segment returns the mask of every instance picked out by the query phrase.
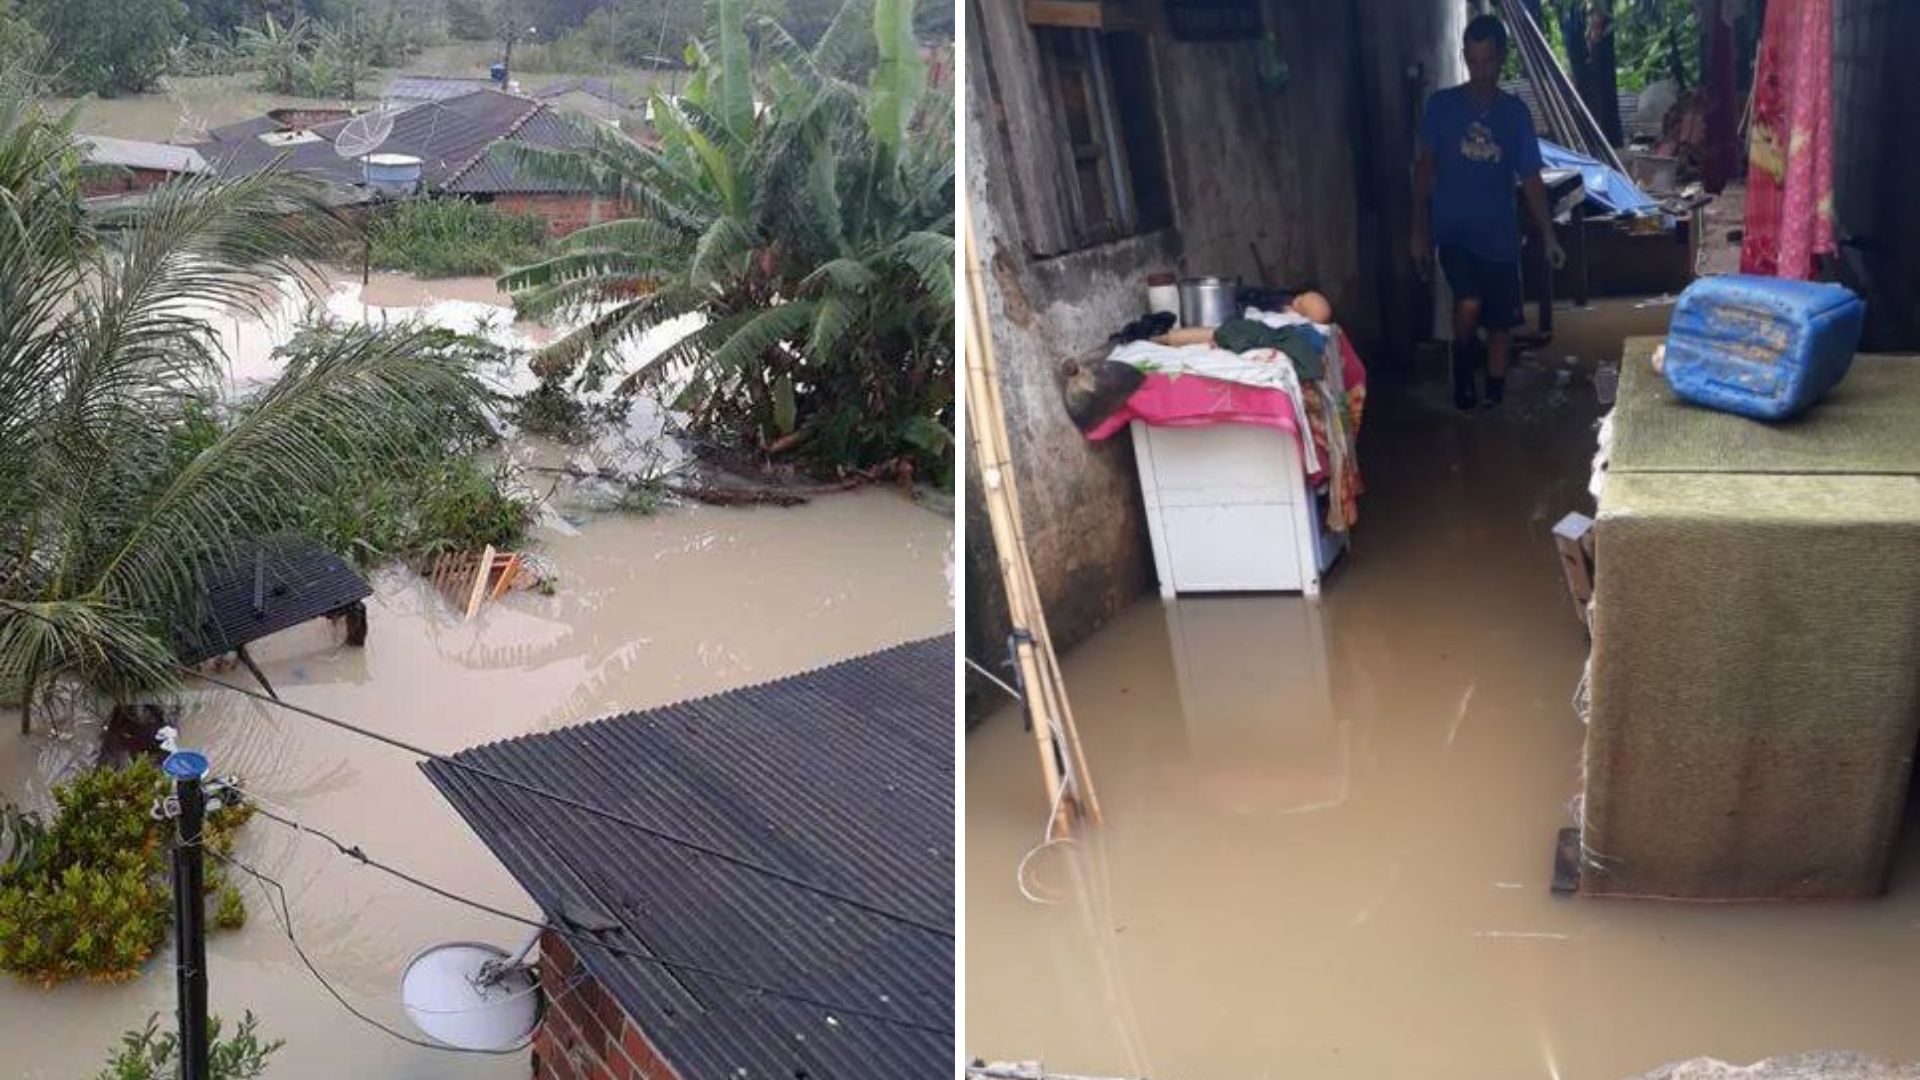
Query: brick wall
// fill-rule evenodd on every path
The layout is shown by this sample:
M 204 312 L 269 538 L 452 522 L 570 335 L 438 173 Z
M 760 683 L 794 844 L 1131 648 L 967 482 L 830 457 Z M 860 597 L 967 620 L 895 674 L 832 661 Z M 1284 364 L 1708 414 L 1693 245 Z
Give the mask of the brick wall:
M 601 985 L 587 973 L 566 941 L 549 931 L 540 938 L 540 980 L 548 999 L 548 1007 L 534 1041 L 533 1070 L 534 1080 L 683 1080 Z
M 162 170 L 141 168 L 127 168 L 86 182 L 83 186 L 83 195 L 88 197 L 144 191 L 175 178 L 177 174 Z
M 504 194 L 495 197 L 492 204 L 500 210 L 513 213 L 535 214 L 546 218 L 551 236 L 563 236 L 586 226 L 632 215 L 614 200 L 603 196 L 575 193 L 560 194 Z

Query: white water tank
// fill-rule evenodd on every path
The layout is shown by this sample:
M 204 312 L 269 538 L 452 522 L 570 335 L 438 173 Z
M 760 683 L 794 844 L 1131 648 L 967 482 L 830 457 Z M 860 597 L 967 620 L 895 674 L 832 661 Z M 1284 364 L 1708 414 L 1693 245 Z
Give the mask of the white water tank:
M 419 189 L 422 173 L 422 162 L 420 158 L 410 155 L 395 153 L 375 153 L 363 158 L 363 172 L 365 183 L 376 191 L 391 195 L 412 195 Z

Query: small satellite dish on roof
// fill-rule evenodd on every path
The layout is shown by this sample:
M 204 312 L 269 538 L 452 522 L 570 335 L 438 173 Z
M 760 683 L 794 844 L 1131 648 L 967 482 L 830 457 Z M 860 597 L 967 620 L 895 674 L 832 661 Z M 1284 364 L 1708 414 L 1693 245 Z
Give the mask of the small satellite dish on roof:
M 334 140 L 334 150 L 342 157 L 352 159 L 363 157 L 373 152 L 389 138 L 392 132 L 397 112 L 381 107 L 355 116 L 346 122 Z
M 427 948 L 410 959 L 401 979 L 401 1000 L 410 1020 L 424 1034 L 445 1045 L 465 1050 L 488 1051 L 512 1050 L 529 1042 L 539 1021 L 542 999 L 533 970 L 521 963 L 528 949 L 515 958 L 495 946 L 470 942 L 451 942 Z

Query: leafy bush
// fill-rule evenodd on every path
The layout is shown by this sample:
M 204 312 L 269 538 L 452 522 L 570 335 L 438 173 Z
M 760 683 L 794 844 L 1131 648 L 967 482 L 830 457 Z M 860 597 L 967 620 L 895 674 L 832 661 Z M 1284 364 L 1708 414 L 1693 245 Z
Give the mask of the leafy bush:
M 507 213 L 457 197 L 403 202 L 392 214 L 376 219 L 369 228 L 372 265 L 382 269 L 403 271 L 423 277 L 438 277 L 497 274 L 511 266 L 528 264 L 544 256 L 549 246 L 545 220 L 535 215 Z
M 449 551 L 477 550 L 488 544 L 509 548 L 523 539 L 534 518 L 532 501 L 513 493 L 513 474 L 504 466 L 488 466 L 479 455 L 498 440 L 490 427 L 474 424 L 425 434 L 407 453 L 349 472 L 335 488 L 307 502 L 295 526 L 365 568 L 394 559 L 414 559 Z M 437 328 L 420 331 L 425 349 L 445 363 L 471 372 L 507 362 L 506 351 L 482 338 Z M 309 353 L 326 353 L 377 331 L 320 317 L 301 328 L 276 354 L 296 368 Z M 350 456 L 354 448 L 341 445 L 336 452 Z
M 54 790 L 56 812 L 50 825 L 37 822 L 0 868 L 0 968 L 48 986 L 77 977 L 104 983 L 134 978 L 166 937 L 171 903 L 168 880 L 167 835 L 171 825 L 150 815 L 153 804 L 169 790 L 169 783 L 152 760 L 143 758 L 123 768 L 93 770 Z M 228 854 L 251 811 L 234 807 L 209 814 L 204 841 L 212 851 Z M 33 818 L 12 810 L 9 816 Z
M 119 1047 L 95 1080 L 170 1080 L 180 1072 L 178 1033 L 159 1029 L 158 1014 L 149 1017 L 144 1028 L 126 1032 Z M 284 1040 L 260 1041 L 257 1018 L 248 1010 L 231 1038 L 221 1038 L 222 1020 L 216 1016 L 209 1021 L 209 1069 L 212 1080 L 255 1080 L 265 1073 L 267 1058 L 284 1046 Z

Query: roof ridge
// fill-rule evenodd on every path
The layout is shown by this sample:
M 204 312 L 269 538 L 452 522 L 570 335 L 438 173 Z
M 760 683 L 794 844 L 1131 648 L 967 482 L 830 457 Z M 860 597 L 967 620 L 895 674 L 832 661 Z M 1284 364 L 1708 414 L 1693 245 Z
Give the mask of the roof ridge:
M 943 641 L 952 642 L 956 636 L 950 632 L 902 641 L 794 672 L 641 709 L 633 709 L 541 731 L 530 732 L 468 747 L 446 756 L 452 758 L 461 758 L 471 754 L 607 724 L 631 717 L 636 718 L 663 711 L 697 705 L 720 699 L 799 682 L 819 675 Z
M 550 108 L 545 102 L 526 98 L 530 107 L 512 123 L 497 137 L 485 143 L 464 163 L 444 178 L 439 185 L 441 191 L 449 190 L 455 186 L 486 157 L 497 143 L 513 138 L 538 112 Z M 518 96 L 500 92 L 502 96 L 511 97 Z M 475 91 L 480 92 L 499 92 L 495 91 Z

